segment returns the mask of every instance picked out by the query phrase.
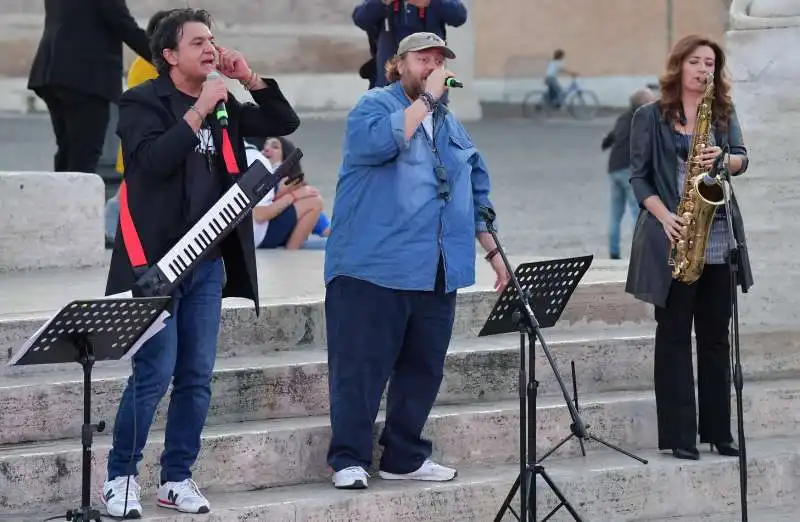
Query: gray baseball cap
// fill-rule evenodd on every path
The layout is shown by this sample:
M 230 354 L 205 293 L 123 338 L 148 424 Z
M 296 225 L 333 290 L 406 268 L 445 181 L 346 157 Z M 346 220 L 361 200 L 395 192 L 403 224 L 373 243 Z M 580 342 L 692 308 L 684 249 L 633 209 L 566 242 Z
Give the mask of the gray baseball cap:
M 402 55 L 408 52 L 413 52 L 427 49 L 436 48 L 442 49 L 445 55 L 449 59 L 455 59 L 456 55 L 446 44 L 444 40 L 434 33 L 426 32 L 419 32 L 410 35 L 404 38 L 399 42 L 397 54 Z

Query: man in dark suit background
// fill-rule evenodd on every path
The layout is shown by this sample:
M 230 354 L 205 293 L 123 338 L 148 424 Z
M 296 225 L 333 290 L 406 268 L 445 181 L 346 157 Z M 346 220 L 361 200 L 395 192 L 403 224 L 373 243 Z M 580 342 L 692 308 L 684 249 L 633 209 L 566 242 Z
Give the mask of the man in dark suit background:
M 54 171 L 95 172 L 102 150 L 109 119 L 109 103 L 116 103 L 122 92 L 123 42 L 146 60 L 151 61 L 147 36 L 132 17 L 124 0 L 45 0 L 45 18 L 43 34 L 31 68 L 28 86 L 47 104 L 57 144 L 54 166 Z

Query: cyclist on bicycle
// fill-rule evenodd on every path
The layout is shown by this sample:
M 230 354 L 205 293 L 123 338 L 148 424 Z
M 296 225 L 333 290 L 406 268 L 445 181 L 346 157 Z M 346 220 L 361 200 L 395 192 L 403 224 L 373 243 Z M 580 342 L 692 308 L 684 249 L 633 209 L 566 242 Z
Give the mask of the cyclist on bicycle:
M 558 109 L 560 108 L 563 101 L 563 90 L 558 79 L 558 75 L 562 72 L 574 76 L 578 76 L 578 74 L 563 67 L 565 52 L 561 49 L 555 50 L 552 58 L 548 63 L 546 72 L 544 82 L 547 87 L 547 91 L 546 102 L 550 105 Z

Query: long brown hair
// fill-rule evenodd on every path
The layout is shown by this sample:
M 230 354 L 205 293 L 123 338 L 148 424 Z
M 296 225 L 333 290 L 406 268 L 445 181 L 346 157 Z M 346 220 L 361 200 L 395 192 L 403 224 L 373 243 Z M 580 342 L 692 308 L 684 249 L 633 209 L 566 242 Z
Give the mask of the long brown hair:
M 660 79 L 661 98 L 658 103 L 663 118 L 671 122 L 677 121 L 682 113 L 682 78 L 683 64 L 687 57 L 699 47 L 706 46 L 712 49 L 715 55 L 715 69 L 714 73 L 715 95 L 712 105 L 712 109 L 714 124 L 721 130 L 727 129 L 729 117 L 732 111 L 732 103 L 730 93 L 730 84 L 728 80 L 726 68 L 726 56 L 720 45 L 711 39 L 696 35 L 688 35 L 676 43 L 667 60 L 666 69 Z

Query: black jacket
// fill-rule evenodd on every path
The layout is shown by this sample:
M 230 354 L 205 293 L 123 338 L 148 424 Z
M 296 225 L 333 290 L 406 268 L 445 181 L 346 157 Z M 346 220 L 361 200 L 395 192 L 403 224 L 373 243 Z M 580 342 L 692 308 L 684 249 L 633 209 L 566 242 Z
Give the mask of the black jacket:
M 195 224 L 187 221 L 185 190 L 187 173 L 186 158 L 199 142 L 197 135 L 183 118 L 188 108 L 186 100 L 177 90 L 169 76 L 163 75 L 126 91 L 120 100 L 118 130 L 124 156 L 129 209 L 149 265 L 156 263 Z M 299 126 L 299 118 L 274 81 L 265 79 L 268 88 L 251 92 L 256 104 L 238 102 L 230 92 L 226 105 L 229 118 L 228 130 L 240 172 L 244 172 L 248 166 L 242 136 L 266 137 L 292 134 Z M 258 292 L 252 219 L 245 219 L 221 244 L 227 279 L 222 297 L 240 297 L 252 299 L 258 308 Z M 119 225 L 106 286 L 106 296 L 130 290 L 135 278 Z M 209 118 L 216 150 L 222 151 L 221 129 L 214 118 Z M 218 156 L 218 172 L 226 189 L 237 179 L 228 175 L 222 159 Z
M 630 163 L 630 142 L 631 124 L 634 112 L 639 107 L 631 107 L 618 117 L 613 128 L 604 138 L 601 144 L 601 150 L 611 149 L 608 162 L 608 172 L 610 173 L 622 170 L 628 168 Z
M 139 27 L 131 15 L 124 0 L 45 0 L 45 18 L 43 34 L 33 61 L 28 83 L 29 89 L 53 86 L 68 87 L 116 102 L 122 93 L 123 59 L 122 46 L 123 42 L 145 59 L 151 61 L 151 56 L 145 31 Z
M 659 221 L 643 207 L 642 201 L 655 194 L 671 212 L 675 212 L 680 198 L 676 181 L 677 169 L 677 156 L 671 123 L 661 116 L 658 101 L 643 106 L 634 113 L 631 130 L 630 180 L 634 193 L 642 208 L 635 227 L 627 278 L 626 291 L 641 300 L 661 307 L 665 306 L 672 280 L 671 268 L 668 264 L 669 241 Z M 731 207 L 734 234 L 740 249 L 740 262 L 739 283 L 745 292 L 752 286 L 753 280 L 740 209 L 734 196 Z M 727 131 L 714 130 L 716 146 L 730 145 L 730 154 L 747 156 L 738 119 L 734 110 L 731 115 Z M 742 174 L 749 164 L 746 159 L 743 168 L 736 175 Z

